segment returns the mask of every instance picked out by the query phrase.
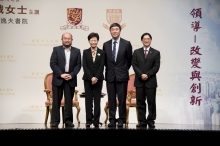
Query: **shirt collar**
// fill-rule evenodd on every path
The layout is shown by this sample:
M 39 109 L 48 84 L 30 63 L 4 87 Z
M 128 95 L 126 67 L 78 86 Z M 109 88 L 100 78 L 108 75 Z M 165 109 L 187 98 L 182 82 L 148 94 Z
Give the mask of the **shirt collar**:
M 95 51 L 97 51 L 97 46 L 94 50 Z M 90 47 L 91 50 L 93 50 L 92 48 Z
M 116 41 L 118 45 L 120 41 L 120 37 L 116 40 L 112 39 L 112 44 Z
M 150 47 L 150 46 L 147 48 L 143 47 L 143 50 L 145 50 L 149 51 Z
M 66 50 L 66 48 L 67 47 L 63 46 L 64 50 Z M 71 45 L 70 47 L 70 52 L 71 50 Z

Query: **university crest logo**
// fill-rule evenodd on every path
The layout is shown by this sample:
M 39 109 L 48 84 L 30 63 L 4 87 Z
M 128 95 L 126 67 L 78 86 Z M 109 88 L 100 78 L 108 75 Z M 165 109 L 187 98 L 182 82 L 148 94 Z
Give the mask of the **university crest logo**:
M 83 12 L 81 8 L 67 8 L 67 25 L 61 26 L 60 28 L 61 30 L 72 29 L 81 29 L 87 31 L 89 30 L 89 27 L 84 25 L 82 25 L 82 12 Z
M 106 16 L 107 22 L 111 25 L 113 23 L 118 23 L 120 24 L 122 20 L 122 9 L 106 9 Z M 103 23 L 103 27 L 107 29 L 108 30 L 109 30 L 109 26 L 108 25 Z M 125 24 L 123 24 L 121 25 L 122 29 L 127 25 Z

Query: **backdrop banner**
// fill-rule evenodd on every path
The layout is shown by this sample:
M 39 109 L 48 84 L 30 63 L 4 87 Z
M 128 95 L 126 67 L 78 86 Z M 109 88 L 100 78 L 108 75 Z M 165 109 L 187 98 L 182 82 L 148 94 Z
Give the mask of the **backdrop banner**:
M 44 78 L 47 74 L 52 72 L 50 65 L 50 57 L 54 46 L 62 45 L 61 37 L 64 32 L 70 32 L 73 36 L 73 41 L 72 46 L 79 48 L 82 56 L 83 50 L 90 47 L 87 37 L 91 32 L 96 32 L 101 36 L 97 47 L 102 48 L 103 43 L 111 39 L 109 27 L 112 23 L 117 22 L 122 26 L 121 37 L 130 41 L 134 50 L 142 47 L 141 36 L 143 33 L 148 32 L 152 35 L 152 47 L 160 51 L 161 55 L 161 64 L 160 69 L 157 75 L 158 84 L 156 101 L 157 105 L 157 114 L 156 123 L 182 124 L 199 124 L 220 125 L 220 69 L 219 65 L 220 61 L 220 0 L 186 0 L 182 1 L 170 0 L 131 0 L 123 1 L 113 0 L 109 1 L 97 0 L 90 1 L 86 0 L 68 0 L 62 1 L 46 0 L 0 0 L 0 66 L 1 70 L 0 83 L 0 123 L 43 123 L 46 111 L 45 105 L 46 97 L 44 90 Z M 85 99 L 79 97 L 79 101 L 81 109 L 79 116 L 81 123 L 85 123 Z M 77 77 L 78 85 L 76 88 L 80 93 L 84 92 L 84 86 L 82 78 L 83 72 L 82 67 Z M 129 117 L 129 123 L 137 123 L 136 112 L 136 108 L 130 108 Z M 107 94 L 101 101 L 101 116 L 100 121 L 104 122 L 106 115 L 104 111 L 104 107 L 107 100 Z M 102 93 L 107 93 L 106 88 L 106 83 L 104 80 Z M 73 107 L 74 123 L 76 123 L 76 109 Z M 134 73 L 132 66 L 129 71 L 130 75 Z

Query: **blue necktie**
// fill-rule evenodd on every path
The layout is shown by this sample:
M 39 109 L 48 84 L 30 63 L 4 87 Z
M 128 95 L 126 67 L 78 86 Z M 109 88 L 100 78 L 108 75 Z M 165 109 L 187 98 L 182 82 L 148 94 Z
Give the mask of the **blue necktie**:
M 116 49 L 116 43 L 118 42 L 114 41 L 113 49 L 112 54 L 113 59 L 115 62 Z

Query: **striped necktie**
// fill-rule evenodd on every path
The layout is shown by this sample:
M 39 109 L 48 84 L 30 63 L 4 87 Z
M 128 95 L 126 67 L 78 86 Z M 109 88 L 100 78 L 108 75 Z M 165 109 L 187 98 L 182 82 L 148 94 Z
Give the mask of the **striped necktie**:
M 146 58 L 148 54 L 147 51 L 149 50 L 144 50 L 144 57 Z
M 93 61 L 94 62 L 95 61 L 96 53 L 95 51 L 97 51 L 92 49 L 91 50 Z
M 114 41 L 113 49 L 112 53 L 112 57 L 114 61 L 115 60 L 116 48 L 116 43 L 118 42 Z

